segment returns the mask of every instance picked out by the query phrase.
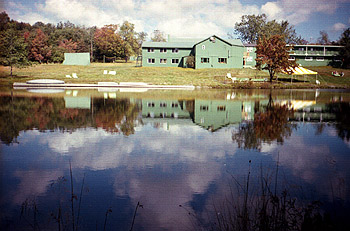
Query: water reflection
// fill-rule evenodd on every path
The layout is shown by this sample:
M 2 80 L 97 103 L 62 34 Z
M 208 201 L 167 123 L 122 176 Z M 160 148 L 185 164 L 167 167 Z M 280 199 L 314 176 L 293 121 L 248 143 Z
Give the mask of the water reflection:
M 350 97 L 344 92 L 322 92 L 316 97 L 315 92 L 301 91 L 279 93 L 273 92 L 226 92 L 214 91 L 207 94 L 171 96 L 165 94 L 125 95 L 121 97 L 115 93 L 106 93 L 86 95 L 69 92 L 54 97 L 35 95 L 5 95 L 0 97 L 2 156 L 1 160 L 3 185 L 1 195 L 1 224 L 5 230 L 42 229 L 72 230 L 72 225 L 81 230 L 129 229 L 134 221 L 134 230 L 178 230 L 216 227 L 215 209 L 224 214 L 227 204 L 235 205 L 230 199 L 234 199 L 239 209 L 244 211 L 245 195 L 249 195 L 250 203 L 260 190 L 261 180 L 265 178 L 265 196 L 270 200 L 275 199 L 266 192 L 271 191 L 281 199 L 284 191 L 288 193 L 288 200 L 298 199 L 297 209 L 302 210 L 314 200 L 321 200 L 323 204 L 320 208 L 328 213 L 335 209 L 349 211 L 349 172 L 347 168 L 349 161 L 349 128 L 347 119 Z M 245 212 L 238 215 L 254 221 L 259 220 L 253 212 Z M 235 190 L 246 184 L 248 174 L 250 190 Z M 332 220 L 343 222 L 341 215 L 333 216 Z M 69 162 L 72 166 L 73 196 L 72 190 Z M 134 219 L 135 208 L 139 201 L 142 205 L 137 211 Z M 339 101 L 333 102 L 336 96 Z

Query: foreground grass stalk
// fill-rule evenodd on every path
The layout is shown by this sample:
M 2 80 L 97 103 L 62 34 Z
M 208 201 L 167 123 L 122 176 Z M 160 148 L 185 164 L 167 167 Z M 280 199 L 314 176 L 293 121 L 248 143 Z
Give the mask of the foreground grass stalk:
M 69 161 L 70 168 L 70 172 L 71 186 L 71 205 L 72 221 L 72 230 L 75 231 L 75 224 L 74 207 L 74 199 L 75 197 L 74 192 L 73 177 L 72 172 L 71 161 Z

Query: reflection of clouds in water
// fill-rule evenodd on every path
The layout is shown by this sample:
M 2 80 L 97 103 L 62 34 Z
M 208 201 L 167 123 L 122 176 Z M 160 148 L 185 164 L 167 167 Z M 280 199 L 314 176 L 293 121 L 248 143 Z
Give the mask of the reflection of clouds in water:
M 58 177 L 63 176 L 63 171 L 58 170 L 48 171 L 39 169 L 38 170 L 20 171 L 16 171 L 13 175 L 21 182 L 17 186 L 16 192 L 13 193 L 13 200 L 15 204 L 19 204 L 23 203 L 27 199 L 31 199 L 40 195 L 46 193 L 47 187 L 50 185 L 51 181 L 56 180 Z
M 175 176 L 172 174 L 168 175 L 161 172 L 144 171 L 139 174 L 131 171 L 127 177 L 124 173 L 115 177 L 115 182 L 114 187 L 115 193 L 119 196 L 123 196 L 126 191 L 136 206 L 138 200 L 145 207 L 139 211 L 138 218 L 143 221 L 141 223 L 147 227 L 159 227 L 168 230 L 178 230 L 184 227 L 190 227 L 189 216 L 185 210 L 179 207 L 179 205 L 186 205 L 193 199 L 193 195 L 197 193 L 201 194 L 206 192 L 210 184 L 220 177 L 220 164 L 213 162 L 209 163 L 201 163 L 189 164 L 190 172 L 176 172 Z
M 285 141 L 284 145 L 279 148 L 279 160 L 281 165 L 290 169 L 295 176 L 300 177 L 307 182 L 315 186 L 319 192 L 329 196 L 336 196 L 345 199 L 344 191 L 347 186 L 342 183 L 345 178 L 346 171 L 346 167 L 344 163 L 337 154 L 332 152 L 332 150 L 337 147 L 331 145 L 337 145 L 336 140 L 340 140 L 337 136 L 332 136 L 334 128 L 331 127 L 326 129 L 321 137 L 317 136 L 311 140 L 306 140 L 310 138 L 306 136 L 301 136 L 294 133 L 290 138 Z M 331 142 L 324 143 L 325 139 L 325 135 L 328 140 L 333 139 Z M 273 154 L 276 161 L 277 161 L 277 154 Z
M 263 153 L 270 153 L 274 151 L 277 147 L 277 146 L 276 142 L 271 142 L 273 143 L 268 144 L 270 143 L 262 143 L 261 146 L 261 150 L 259 150 Z
M 58 132 L 51 134 L 48 136 L 44 136 L 41 140 L 41 142 L 48 143 L 49 147 L 54 151 L 62 154 L 66 154 L 73 149 L 81 148 L 89 144 L 98 142 L 110 136 L 105 131 L 101 129 L 96 129 L 88 128 L 86 129 L 79 129 L 71 133 L 67 132 Z
M 288 166 L 295 174 L 301 177 L 305 180 L 309 182 L 313 182 L 317 176 L 317 172 L 315 171 L 319 166 L 325 164 L 322 160 L 326 157 L 324 156 L 329 154 L 329 149 L 327 145 L 323 145 L 311 146 L 310 144 L 306 144 L 301 136 L 293 136 L 285 142 L 285 144 L 280 148 L 279 159 L 280 163 L 284 166 Z M 305 152 L 307 149 L 307 153 Z
M 165 162 L 174 164 L 175 163 L 185 161 L 198 161 L 205 162 L 213 158 L 221 158 L 225 156 L 225 150 L 229 150 L 230 155 L 235 152 L 235 145 L 232 144 L 230 131 L 223 130 L 213 134 L 196 126 L 189 126 L 182 129 L 176 126 L 169 126 L 169 130 L 157 129 L 149 129 L 146 131 L 141 131 L 128 137 L 117 134 L 111 134 L 99 129 L 79 129 L 71 134 L 58 132 L 56 133 L 48 133 L 39 136 L 39 142 L 43 144 L 47 143 L 52 150 L 59 153 L 72 156 L 72 162 L 75 167 L 86 168 L 90 168 L 94 170 L 102 170 L 110 168 L 115 168 L 124 165 L 132 168 L 137 167 L 149 167 L 155 165 L 160 165 Z
M 147 227 L 161 227 L 172 230 L 176 230 L 178 226 L 178 221 L 183 221 L 185 226 L 189 226 L 187 213 L 179 207 L 180 204 L 185 205 L 193 199 L 193 194 L 202 194 L 206 192 L 210 184 L 216 180 L 221 175 L 221 168 L 215 159 L 224 157 L 226 153 L 232 154 L 236 151 L 231 139 L 231 133 L 229 129 L 211 133 L 196 126 L 192 126 L 181 128 L 177 126 L 170 126 L 159 129 L 148 128 L 147 132 L 142 130 L 132 136 L 126 137 L 118 135 L 114 135 L 92 129 L 86 129 L 77 131 L 70 136 L 63 133 L 58 133 L 42 142 L 47 142 L 52 150 L 71 155 L 74 167 L 85 168 L 90 168 L 94 170 L 101 170 L 125 166 L 126 170 L 115 176 L 114 191 L 117 196 L 129 196 L 136 206 L 138 200 L 144 205 L 144 209 L 140 210 L 140 218 L 143 224 L 147 223 Z M 179 164 L 186 167 L 180 171 L 173 167 Z M 77 139 L 71 142 L 70 139 Z M 70 153 L 65 153 L 68 149 Z

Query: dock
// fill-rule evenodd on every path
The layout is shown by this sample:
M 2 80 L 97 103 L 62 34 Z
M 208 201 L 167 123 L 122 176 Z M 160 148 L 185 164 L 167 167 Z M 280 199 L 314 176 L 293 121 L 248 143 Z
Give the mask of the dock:
M 118 83 L 114 82 L 99 82 L 96 84 L 66 83 L 63 81 L 60 83 L 52 82 L 44 81 L 44 80 L 38 83 L 33 81 L 21 82 L 16 82 L 12 85 L 14 89 L 101 89 L 105 88 L 112 89 L 122 89 L 126 88 L 141 89 L 170 89 L 189 90 L 193 90 L 196 88 L 192 85 L 154 85 L 141 82 L 122 82 Z

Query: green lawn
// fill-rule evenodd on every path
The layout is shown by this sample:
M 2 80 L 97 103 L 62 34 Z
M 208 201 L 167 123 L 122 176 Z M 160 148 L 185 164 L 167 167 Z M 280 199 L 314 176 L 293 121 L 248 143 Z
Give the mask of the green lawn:
M 350 88 L 350 70 L 337 69 L 330 67 L 310 67 L 310 69 L 319 72 L 318 78 L 322 84 L 316 87 L 315 80 L 316 76 L 297 77 L 293 75 L 293 82 L 291 85 L 291 76 L 282 74 L 278 74 L 278 81 L 274 81 L 273 84 L 260 82 L 254 83 L 247 82 L 239 83 L 234 83 L 225 77 L 228 72 L 234 77 L 241 78 L 268 78 L 268 73 L 264 71 L 259 71 L 247 68 L 245 69 L 200 69 L 198 70 L 186 68 L 156 67 L 135 67 L 135 63 L 93 63 L 89 66 L 67 66 L 60 64 L 48 64 L 34 65 L 30 67 L 21 69 L 14 68 L 14 78 L 9 76 L 10 72 L 9 67 L 0 67 L 0 85 L 5 86 L 11 85 L 15 82 L 24 82 L 31 79 L 56 79 L 63 80 L 67 83 L 95 83 L 103 81 L 124 82 L 145 82 L 150 84 L 173 85 L 191 85 L 203 87 L 222 88 L 310 88 L 318 87 L 327 88 Z M 341 71 L 345 73 L 345 77 L 332 77 L 331 72 L 335 70 Z M 66 78 L 65 75 L 72 75 L 72 73 L 77 73 L 79 79 Z M 103 74 L 104 70 L 111 71 L 117 71 L 116 75 Z

